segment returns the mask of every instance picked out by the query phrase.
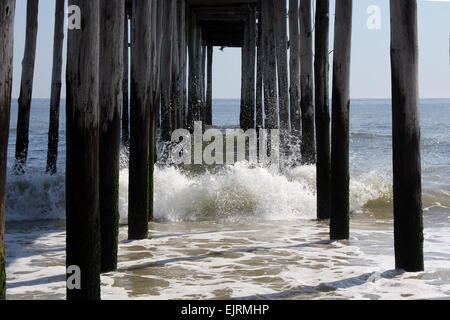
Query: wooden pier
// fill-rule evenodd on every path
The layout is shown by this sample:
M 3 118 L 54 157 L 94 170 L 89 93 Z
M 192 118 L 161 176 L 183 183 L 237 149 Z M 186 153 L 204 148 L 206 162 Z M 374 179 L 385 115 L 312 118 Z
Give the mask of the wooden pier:
M 313 0 L 68 0 L 68 5 L 80 7 L 81 29 L 68 29 L 66 82 L 67 88 L 66 117 L 67 131 L 66 180 L 67 266 L 78 265 L 82 272 L 82 290 L 67 290 L 67 299 L 100 299 L 100 272 L 115 271 L 117 264 L 118 238 L 118 192 L 120 143 L 129 148 L 129 185 L 128 236 L 130 240 L 147 239 L 149 223 L 153 218 L 153 187 L 158 127 L 161 141 L 170 141 L 172 132 L 179 128 L 194 129 L 194 122 L 201 121 L 206 125 L 212 125 L 213 47 L 233 47 L 242 49 L 242 82 L 240 124 L 242 129 L 280 129 L 282 146 L 286 135 L 301 141 L 302 164 L 317 164 L 317 219 L 330 219 L 330 239 L 335 240 L 348 239 L 350 234 L 349 189 L 349 137 L 352 0 L 336 0 L 336 21 L 330 21 L 330 0 L 316 0 L 313 13 Z M 391 0 L 392 35 L 391 40 L 393 115 L 395 244 L 396 266 L 407 271 L 423 271 L 423 251 L 420 148 L 420 126 L 418 117 L 417 0 Z M 4 246 L 6 161 L 10 118 L 15 0 L 1 0 L 0 8 L 0 298 L 5 298 Z M 26 165 L 37 28 L 38 0 L 28 0 L 26 39 L 19 110 L 15 173 L 20 174 L 26 171 Z M 61 84 L 62 16 L 63 0 L 56 0 L 54 61 L 47 173 L 55 173 L 58 141 L 59 101 Z M 334 22 L 335 33 L 332 77 L 332 120 L 329 102 L 329 22 Z

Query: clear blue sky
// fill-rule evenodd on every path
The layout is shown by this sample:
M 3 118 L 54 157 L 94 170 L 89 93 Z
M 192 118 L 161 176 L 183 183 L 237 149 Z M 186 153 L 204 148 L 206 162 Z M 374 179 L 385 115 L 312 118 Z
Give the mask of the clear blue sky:
M 390 98 L 389 4 L 389 0 L 354 0 L 354 7 L 351 86 L 351 98 Z M 429 1 L 419 0 L 419 36 L 420 58 L 420 93 L 422 98 L 450 98 L 450 75 L 449 52 L 450 18 L 450 1 Z M 40 5 L 38 38 L 33 98 L 48 98 L 50 94 L 53 36 L 54 10 L 54 1 L 48 0 L 41 0 Z M 241 58 L 240 49 L 227 48 L 222 52 L 216 48 L 214 53 L 213 92 L 214 98 L 240 98 L 240 78 Z M 17 98 L 20 90 L 21 64 L 24 47 L 26 8 L 26 0 L 17 0 L 15 27 L 13 98 Z M 378 5 L 381 9 L 381 30 L 369 30 L 366 23 L 369 16 L 366 11 L 370 5 Z M 331 27 L 330 50 L 332 47 L 333 27 Z M 334 14 L 334 1 L 331 1 L 332 6 L 331 10 Z M 63 87 L 63 97 L 65 94 L 65 87 Z M 334 23 L 333 15 L 330 23 Z

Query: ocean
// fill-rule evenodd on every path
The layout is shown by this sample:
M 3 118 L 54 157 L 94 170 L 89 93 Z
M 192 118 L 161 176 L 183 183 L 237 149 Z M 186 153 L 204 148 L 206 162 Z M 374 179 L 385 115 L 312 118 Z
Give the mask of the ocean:
M 128 173 L 126 151 L 122 152 L 120 179 L 120 206 L 121 220 L 119 250 L 119 266 L 117 272 L 102 275 L 102 299 L 429 299 L 450 299 L 450 117 L 450 100 L 421 100 L 422 145 L 425 272 L 407 273 L 394 269 L 393 225 L 391 108 L 389 100 L 353 100 L 351 104 L 351 144 L 350 148 L 351 180 L 351 236 L 349 241 L 329 242 L 328 222 L 316 222 L 315 166 L 297 166 L 281 172 L 266 168 L 239 163 L 212 171 L 192 172 L 171 166 L 157 166 L 155 173 L 155 222 L 150 224 L 149 240 L 127 241 Z M 65 188 L 64 181 L 65 147 L 64 100 L 61 107 L 60 143 L 57 176 L 45 175 L 49 100 L 35 99 L 32 105 L 28 164 L 25 176 L 12 175 L 17 115 L 17 100 L 12 103 L 10 137 L 8 151 L 6 250 L 7 299 L 65 299 Z M 213 100 L 213 125 L 221 128 L 234 127 L 239 124 L 239 100 Z

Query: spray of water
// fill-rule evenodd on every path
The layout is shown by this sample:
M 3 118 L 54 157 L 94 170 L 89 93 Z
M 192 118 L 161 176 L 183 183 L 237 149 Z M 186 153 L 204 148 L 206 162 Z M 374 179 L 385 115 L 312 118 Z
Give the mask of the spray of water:
M 254 220 L 314 219 L 316 213 L 315 166 L 289 166 L 281 171 L 270 167 L 250 165 L 244 161 L 233 165 L 218 167 L 208 170 L 197 171 L 190 168 L 177 167 L 159 163 L 155 168 L 155 218 L 160 221 L 231 221 Z M 8 175 L 7 184 L 7 221 L 65 219 L 65 192 L 64 173 L 52 176 L 36 171 L 29 171 L 25 176 Z M 353 212 L 363 212 L 368 205 L 378 202 L 385 205 L 391 201 L 390 179 L 381 170 L 375 170 L 351 179 L 351 208 Z M 122 222 L 127 221 L 128 195 L 128 165 L 127 152 L 123 151 L 121 161 L 119 203 Z

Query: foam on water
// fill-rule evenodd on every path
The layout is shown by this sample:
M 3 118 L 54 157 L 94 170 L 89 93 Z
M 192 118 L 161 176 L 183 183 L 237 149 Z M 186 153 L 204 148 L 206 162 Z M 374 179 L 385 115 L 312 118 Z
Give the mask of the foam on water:
M 155 218 L 160 221 L 231 221 L 261 219 L 265 220 L 314 219 L 316 212 L 315 175 L 315 166 L 302 166 L 294 168 L 283 174 L 266 167 L 251 167 L 244 162 L 225 167 L 217 172 L 194 174 L 172 167 L 155 167 Z M 52 176 L 35 172 L 22 176 L 9 175 L 7 185 L 7 220 L 12 221 L 65 219 L 65 187 L 63 174 Z M 357 212 L 363 210 L 368 203 L 375 201 L 391 202 L 390 182 L 387 175 L 379 171 L 372 171 L 351 180 L 351 210 Z M 128 168 L 120 170 L 119 205 L 122 221 L 126 222 L 128 203 Z
M 423 139 L 424 223 L 424 244 L 426 272 L 410 274 L 392 270 L 394 266 L 392 218 L 392 174 L 389 102 L 361 101 L 352 109 L 351 172 L 351 240 L 339 242 L 328 242 L 329 223 L 314 221 L 316 206 L 314 166 L 299 166 L 281 173 L 262 167 L 251 167 L 243 163 L 209 172 L 193 172 L 172 167 L 157 167 L 155 173 L 155 216 L 159 222 L 150 226 L 150 239 L 139 241 L 127 241 L 127 225 L 120 227 L 119 272 L 102 275 L 102 299 L 214 299 L 229 298 L 346 299 L 351 298 L 374 299 L 399 299 L 450 298 L 450 227 L 450 187 L 448 181 L 449 165 L 448 120 L 450 104 L 446 101 L 443 107 L 426 107 L 422 119 Z M 63 299 L 65 295 L 65 238 L 64 221 L 35 221 L 52 219 L 63 220 L 65 216 L 64 156 L 59 157 L 61 172 L 55 176 L 43 175 L 48 114 L 42 113 L 49 108 L 47 102 L 44 106 L 34 105 L 35 114 L 45 120 L 31 122 L 41 127 L 31 129 L 29 166 L 25 176 L 7 175 L 7 219 L 9 223 L 5 237 L 7 272 L 7 296 L 12 299 Z M 120 207 L 122 222 L 126 222 L 128 202 L 128 173 L 126 157 L 122 157 L 120 176 Z M 14 162 L 14 127 L 11 131 L 8 165 Z M 224 102 L 224 111 L 227 115 L 230 102 Z M 236 102 L 236 116 L 240 105 Z M 60 139 L 64 142 L 64 130 Z
M 442 299 L 450 296 L 449 244 L 449 228 L 425 228 L 425 272 L 405 273 L 400 270 L 394 270 L 393 237 L 392 230 L 386 227 L 375 229 L 371 227 L 352 224 L 350 241 L 331 242 L 326 240 L 328 236 L 327 225 L 308 220 L 289 221 L 267 222 L 217 225 L 206 223 L 183 224 L 175 222 L 153 224 L 150 231 L 151 239 L 136 241 L 126 241 L 127 230 L 125 226 L 120 228 L 119 261 L 118 271 L 102 275 L 102 299 L 341 299 Z M 58 228 L 54 231 L 41 230 L 36 225 L 6 234 L 7 260 L 7 299 L 65 299 L 65 232 Z
M 197 220 L 232 221 L 258 218 L 265 220 L 307 218 L 314 218 L 316 205 L 315 192 L 315 167 L 301 166 L 288 170 L 281 174 L 266 168 L 253 168 L 240 163 L 214 172 L 194 173 L 169 167 L 156 168 L 155 189 L 155 216 L 161 221 L 193 221 Z M 392 211 L 392 163 L 391 126 L 391 105 L 389 100 L 352 100 L 350 158 L 351 170 L 351 211 L 358 213 L 389 212 L 383 216 L 389 219 Z M 7 221 L 65 219 L 64 183 L 65 143 L 65 122 L 61 122 L 60 141 L 59 174 L 55 176 L 44 175 L 48 124 L 48 100 L 34 100 L 32 108 L 33 120 L 30 125 L 30 150 L 26 175 L 19 177 L 9 174 L 7 178 Z M 447 212 L 450 205 L 450 188 L 448 184 L 450 143 L 447 132 L 450 104 L 450 100 L 421 100 L 421 115 L 423 155 L 423 197 L 425 209 L 437 207 Z M 214 100 L 214 126 L 229 127 L 238 122 L 239 100 Z M 123 151 L 120 176 L 120 208 L 122 220 L 126 221 L 128 202 L 128 170 L 127 157 Z M 8 152 L 8 166 L 14 163 L 15 129 L 12 120 Z M 13 101 L 11 120 L 17 119 L 17 101 Z M 63 105 L 61 118 L 65 119 Z
M 242 162 L 233 166 L 227 167 L 215 174 L 207 173 L 192 177 L 174 168 L 157 169 L 155 184 L 155 218 L 163 220 L 175 221 L 222 220 L 261 219 L 265 220 L 312 219 L 316 216 L 315 166 L 302 166 L 294 168 L 284 175 L 267 168 L 260 167 L 252 168 Z M 384 175 L 378 172 L 371 172 L 365 175 L 355 178 L 351 184 L 352 210 L 359 211 L 369 202 L 379 199 L 389 199 L 389 182 Z
M 18 175 L 9 174 L 7 178 L 6 195 L 6 215 L 7 221 L 26 221 L 43 220 L 64 219 L 65 215 L 65 179 L 64 175 L 58 175 L 52 176 L 39 172 L 29 172 L 25 175 Z

